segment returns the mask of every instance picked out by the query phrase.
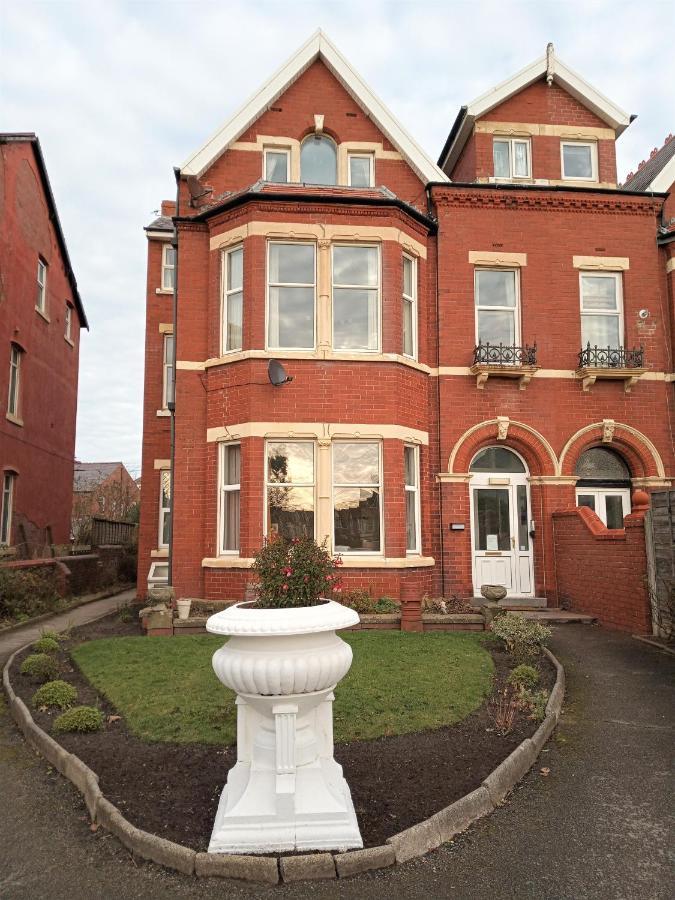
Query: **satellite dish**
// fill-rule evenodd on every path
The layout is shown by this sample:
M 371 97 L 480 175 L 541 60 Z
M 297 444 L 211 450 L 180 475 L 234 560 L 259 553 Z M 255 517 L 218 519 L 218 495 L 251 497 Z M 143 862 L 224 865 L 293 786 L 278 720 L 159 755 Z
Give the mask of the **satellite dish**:
M 273 386 L 280 386 L 293 380 L 293 376 L 288 375 L 283 365 L 278 361 L 274 359 L 270 359 L 268 366 L 268 376 L 270 381 Z

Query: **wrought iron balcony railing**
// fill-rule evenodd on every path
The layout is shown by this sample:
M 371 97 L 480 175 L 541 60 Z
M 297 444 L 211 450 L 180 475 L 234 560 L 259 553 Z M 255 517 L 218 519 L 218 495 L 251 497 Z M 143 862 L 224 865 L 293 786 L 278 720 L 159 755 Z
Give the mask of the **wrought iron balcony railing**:
M 474 365 L 507 366 L 536 366 L 537 348 L 536 343 L 532 346 L 520 346 L 500 344 L 493 344 L 489 343 L 479 343 L 474 350 Z
M 644 365 L 644 347 L 630 349 L 622 347 L 591 347 L 589 342 L 586 348 L 581 350 L 579 354 L 579 368 L 629 369 L 642 369 Z

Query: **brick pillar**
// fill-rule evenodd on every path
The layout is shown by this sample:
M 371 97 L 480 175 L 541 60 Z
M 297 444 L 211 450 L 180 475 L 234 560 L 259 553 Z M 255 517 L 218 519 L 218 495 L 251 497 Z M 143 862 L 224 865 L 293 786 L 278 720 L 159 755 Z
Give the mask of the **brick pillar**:
M 422 600 L 419 589 L 413 578 L 408 575 L 403 575 L 401 581 L 401 591 L 400 595 L 401 603 L 401 631 L 414 631 L 418 632 L 423 630 L 422 615 Z

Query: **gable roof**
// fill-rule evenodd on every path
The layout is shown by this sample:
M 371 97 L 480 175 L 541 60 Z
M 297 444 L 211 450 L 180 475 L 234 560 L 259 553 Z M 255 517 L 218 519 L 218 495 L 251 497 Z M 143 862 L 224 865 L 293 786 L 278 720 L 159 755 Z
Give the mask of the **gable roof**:
M 181 167 L 180 174 L 200 177 L 207 168 L 262 115 L 313 62 L 320 59 L 406 160 L 424 183 L 449 180 L 408 133 L 381 101 L 369 88 L 323 32 L 319 29 L 309 39 L 204 145 L 187 159 Z
M 55 201 L 47 171 L 39 140 L 34 133 L 0 133 L 0 144 L 25 143 L 31 143 L 38 171 L 50 214 L 50 219 L 53 224 L 63 261 L 64 268 L 72 291 L 72 299 L 77 311 L 81 326 L 89 329 L 88 323 L 69 256 Z
M 627 177 L 623 188 L 630 191 L 641 192 L 653 191 L 658 192 L 668 191 L 675 182 L 675 136 L 671 133 L 666 139 L 663 146 L 658 150 L 653 151 L 648 160 L 642 162 L 635 173 L 630 173 Z
M 558 84 L 611 127 L 618 137 L 628 126 L 633 118 L 598 91 L 555 55 L 553 45 L 549 43 L 545 54 L 508 79 L 479 96 L 468 105 L 461 108 L 437 163 L 447 171 L 452 168 L 472 131 L 475 120 L 545 76 L 548 82 Z
M 93 490 L 123 466 L 122 462 L 104 462 L 84 463 L 76 461 L 74 467 L 74 483 L 73 488 L 75 493 L 88 492 Z

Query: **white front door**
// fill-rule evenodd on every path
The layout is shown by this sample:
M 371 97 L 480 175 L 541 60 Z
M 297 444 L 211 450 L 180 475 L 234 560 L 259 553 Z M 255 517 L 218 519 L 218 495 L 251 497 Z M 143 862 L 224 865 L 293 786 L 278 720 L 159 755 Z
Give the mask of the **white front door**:
M 517 475 L 503 476 L 492 476 L 480 474 L 472 478 L 471 491 L 472 547 L 474 592 L 478 595 L 483 584 L 504 585 L 508 596 L 534 596 L 532 546 L 529 532 L 530 522 L 528 487 L 525 477 Z

